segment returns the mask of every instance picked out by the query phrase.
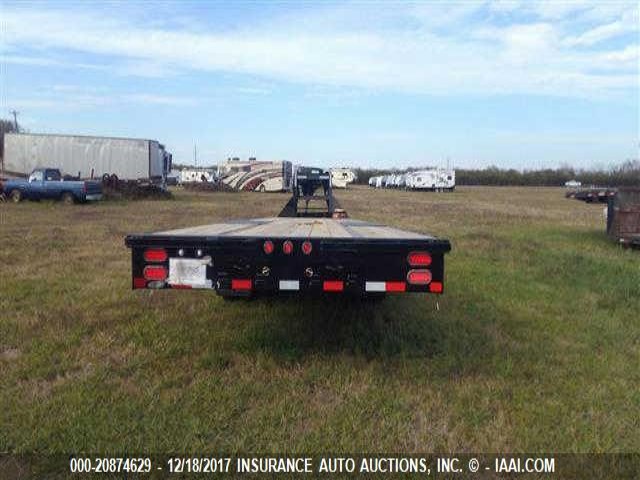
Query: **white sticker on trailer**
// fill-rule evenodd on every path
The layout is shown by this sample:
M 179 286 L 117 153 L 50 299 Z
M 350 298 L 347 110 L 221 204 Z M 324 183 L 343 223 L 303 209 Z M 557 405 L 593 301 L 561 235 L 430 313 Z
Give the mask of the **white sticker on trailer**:
M 212 281 L 206 278 L 206 268 L 208 263 L 200 259 L 169 258 L 169 274 L 168 283 L 171 285 L 189 286 L 193 288 L 212 288 Z
M 279 283 L 279 289 L 282 290 L 299 290 L 299 281 L 297 280 L 280 280 Z
M 365 291 L 374 292 L 385 292 L 386 288 L 385 282 L 365 282 Z

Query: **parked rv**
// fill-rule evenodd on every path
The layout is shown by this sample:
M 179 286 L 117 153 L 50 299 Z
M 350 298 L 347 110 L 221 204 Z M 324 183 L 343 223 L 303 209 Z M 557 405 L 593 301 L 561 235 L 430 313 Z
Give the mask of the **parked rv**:
M 8 133 L 5 136 L 4 168 L 5 174 L 26 177 L 35 169 L 50 166 L 56 167 L 66 176 L 85 179 L 98 179 L 125 180 L 148 183 L 165 184 L 167 175 L 171 170 L 172 156 L 157 140 L 50 134 Z
M 291 162 L 287 161 L 257 161 L 254 157 L 244 162 L 236 157 L 229 159 L 218 167 L 217 175 L 222 182 L 234 189 L 246 191 L 273 192 L 286 191 L 291 190 L 293 174 L 293 166 Z

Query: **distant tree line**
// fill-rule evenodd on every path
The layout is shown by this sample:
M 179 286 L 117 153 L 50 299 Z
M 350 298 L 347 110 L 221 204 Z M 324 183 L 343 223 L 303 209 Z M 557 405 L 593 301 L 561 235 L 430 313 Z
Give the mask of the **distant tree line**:
M 628 160 L 620 165 L 608 170 L 595 169 L 591 170 L 566 167 L 555 169 L 528 170 L 504 169 L 493 166 L 482 169 L 455 169 L 457 185 L 523 186 L 564 186 L 565 182 L 575 179 L 584 185 L 617 186 L 640 185 L 640 160 Z M 364 169 L 358 168 L 354 170 L 357 176 L 356 184 L 367 184 L 370 177 L 374 176 L 404 173 L 408 171 L 427 169 L 432 167 L 421 167 L 402 170 L 395 169 Z

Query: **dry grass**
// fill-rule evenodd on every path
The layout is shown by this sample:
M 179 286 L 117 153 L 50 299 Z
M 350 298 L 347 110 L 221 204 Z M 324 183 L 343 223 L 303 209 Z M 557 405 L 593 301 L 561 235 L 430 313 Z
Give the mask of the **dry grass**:
M 449 237 L 454 247 L 447 259 L 447 291 L 436 306 L 434 297 L 400 296 L 376 304 L 309 298 L 226 302 L 207 292 L 134 292 L 130 290 L 130 256 L 122 241 L 127 232 L 171 229 L 219 221 L 230 217 L 277 215 L 288 196 L 281 194 L 177 192 L 172 201 L 111 202 L 70 207 L 48 202 L 0 205 L 0 367 L 0 451 L 249 451 L 253 452 L 376 451 L 640 451 L 640 276 L 638 252 L 620 250 L 605 238 L 601 207 L 564 199 L 559 189 L 461 188 L 452 195 L 360 189 L 337 192 L 350 216 Z

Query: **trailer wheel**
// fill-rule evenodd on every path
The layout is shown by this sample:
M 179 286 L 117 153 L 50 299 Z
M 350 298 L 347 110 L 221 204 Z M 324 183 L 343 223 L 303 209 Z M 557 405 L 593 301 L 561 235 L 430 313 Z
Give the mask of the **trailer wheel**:
M 23 200 L 23 195 L 21 191 L 16 189 L 16 190 L 11 191 L 11 192 L 9 195 L 11 199 L 14 203 L 18 203 Z
M 266 192 L 266 188 L 264 184 L 262 184 L 258 189 L 259 192 L 262 193 Z
M 74 195 L 70 192 L 64 192 L 61 197 L 61 199 L 65 204 L 70 205 L 75 203 L 75 199 Z
M 116 188 L 118 185 L 119 179 L 117 175 L 116 174 L 112 174 L 110 177 L 110 181 L 113 188 Z

